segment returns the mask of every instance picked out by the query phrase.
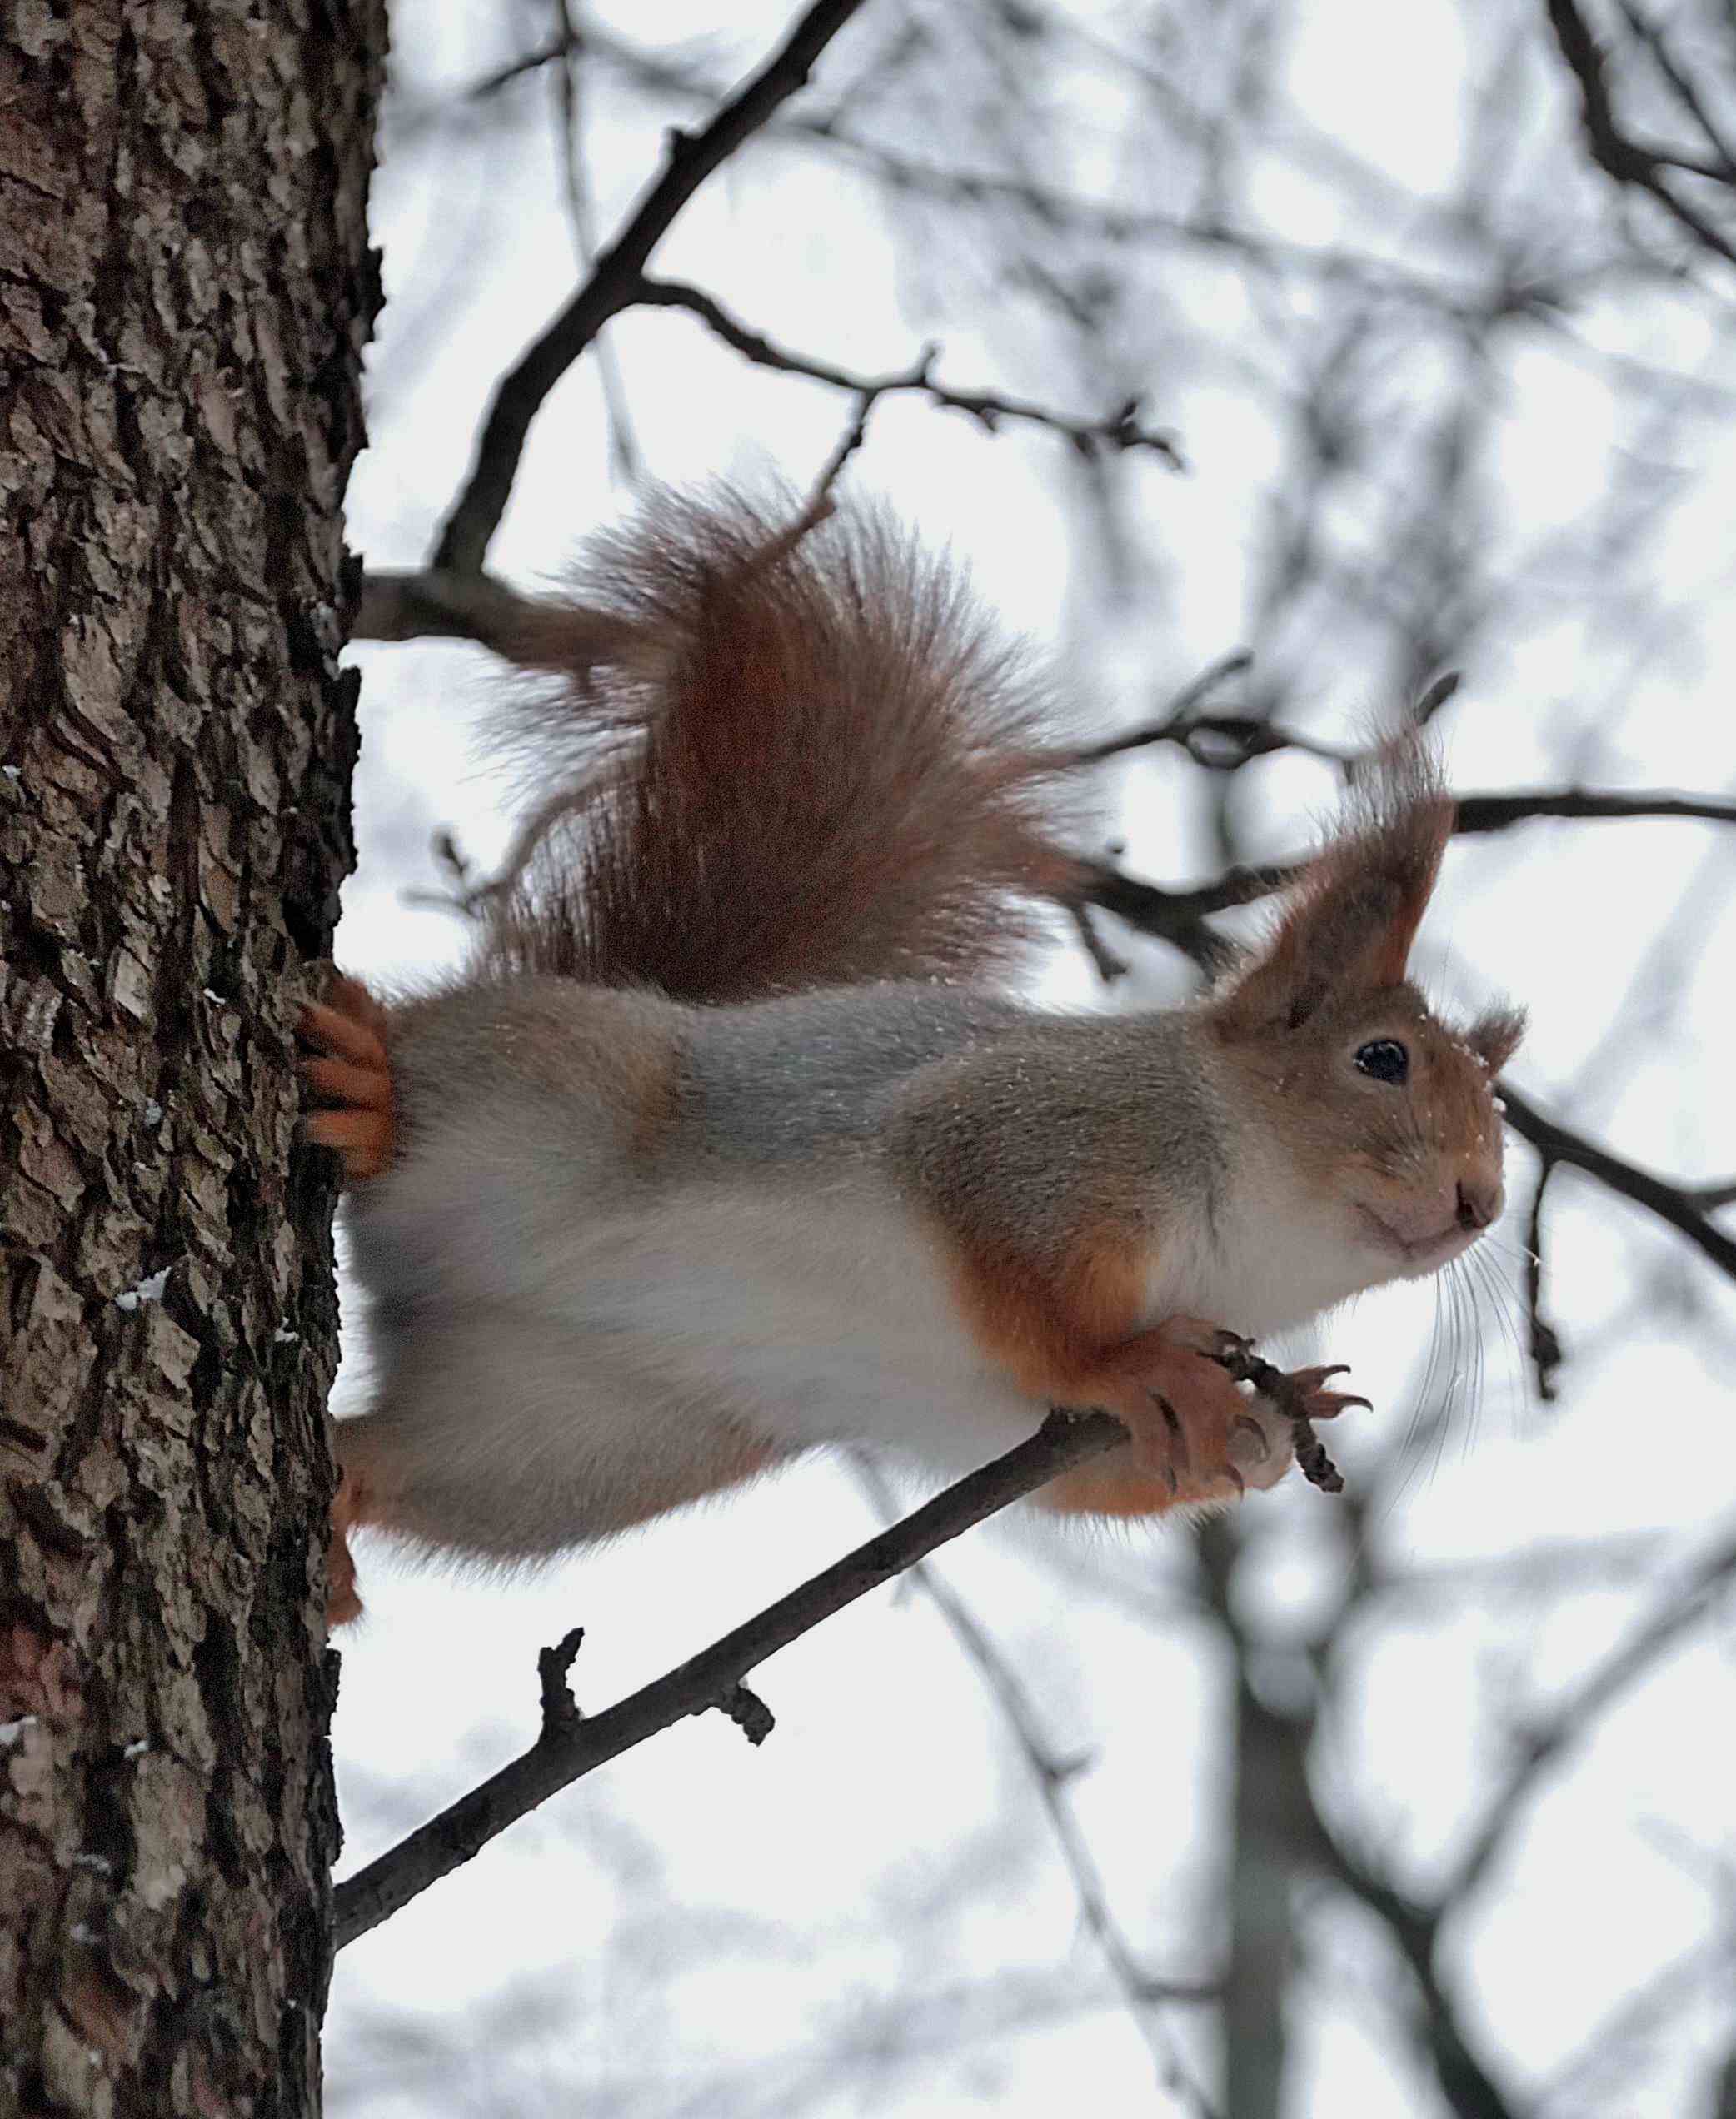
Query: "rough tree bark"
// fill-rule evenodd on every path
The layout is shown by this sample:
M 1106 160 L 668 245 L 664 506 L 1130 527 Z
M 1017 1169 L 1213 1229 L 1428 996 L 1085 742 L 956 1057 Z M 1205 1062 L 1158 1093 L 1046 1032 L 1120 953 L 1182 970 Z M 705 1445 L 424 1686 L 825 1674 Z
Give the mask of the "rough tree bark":
M 0 62 L 0 2113 L 299 2115 L 316 2112 L 334 1815 L 318 1538 L 331 1478 L 322 1414 L 335 1349 L 326 1175 L 296 1150 L 288 1017 L 302 965 L 327 951 L 348 843 L 354 687 L 334 661 L 351 595 L 339 505 L 361 435 L 358 359 L 377 299 L 363 215 L 385 29 L 381 0 L 15 0 Z

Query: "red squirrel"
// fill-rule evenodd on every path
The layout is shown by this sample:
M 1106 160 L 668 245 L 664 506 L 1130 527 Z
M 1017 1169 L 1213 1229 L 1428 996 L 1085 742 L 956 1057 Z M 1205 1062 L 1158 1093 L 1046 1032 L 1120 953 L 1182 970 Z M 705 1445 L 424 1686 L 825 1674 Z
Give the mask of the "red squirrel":
M 506 1562 L 593 1542 L 831 1441 L 888 1443 L 950 1474 L 1012 1446 L 1055 1405 L 1113 1410 L 1131 1443 L 1060 1478 L 1037 1498 L 1060 1513 L 1141 1517 L 1272 1484 L 1292 1463 L 1292 1421 L 1209 1358 L 1218 1327 L 1254 1336 L 1294 1325 L 1376 1284 L 1432 1274 L 1474 1242 L 1502 1209 L 1502 1134 L 1490 1084 L 1522 1034 L 1509 1010 L 1454 1029 L 1430 1011 L 1405 970 L 1454 817 L 1420 745 L 1389 751 L 1288 896 L 1271 933 L 1189 1006 L 1142 1015 L 1063 1015 L 1021 1004 L 1003 985 L 1037 900 L 1077 893 L 1065 754 L 1045 739 L 1045 693 L 950 566 L 875 511 L 851 506 L 793 529 L 738 496 L 664 496 L 592 546 L 571 603 L 536 606 L 509 651 L 547 679 L 521 725 L 544 791 L 482 913 L 471 965 L 441 989 L 385 1007 L 348 979 L 302 1015 L 309 1134 L 342 1156 L 356 1272 L 368 1294 L 377 1381 L 369 1411 L 339 1424 L 330 1580 L 334 1623 L 359 1612 L 348 1533 L 373 1525 L 435 1551 Z M 1299 1379 L 1316 1415 L 1346 1404 L 1310 1370 Z

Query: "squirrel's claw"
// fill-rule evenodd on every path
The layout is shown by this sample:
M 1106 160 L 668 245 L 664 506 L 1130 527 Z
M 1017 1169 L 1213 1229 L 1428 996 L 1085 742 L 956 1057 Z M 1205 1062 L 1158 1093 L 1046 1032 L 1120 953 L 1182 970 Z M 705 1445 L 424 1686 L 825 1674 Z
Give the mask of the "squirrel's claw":
M 1287 1388 L 1286 1410 L 1293 1407 L 1302 1416 L 1312 1420 L 1332 1418 L 1348 1407 L 1354 1406 L 1372 1410 L 1372 1402 L 1359 1394 L 1325 1391 L 1321 1386 L 1334 1376 L 1348 1373 L 1349 1364 L 1339 1364 L 1319 1366 L 1290 1372 L 1285 1378 Z
M 1335 1375 L 1348 1374 L 1349 1360 L 1337 1360 L 1324 1369 L 1291 1369 L 1285 1380 L 1285 1395 L 1280 1402 L 1285 1411 L 1299 1419 L 1335 1419 L 1347 1405 L 1361 1405 L 1363 1411 L 1374 1411 L 1374 1402 L 1351 1390 L 1323 1390 L 1323 1384 Z

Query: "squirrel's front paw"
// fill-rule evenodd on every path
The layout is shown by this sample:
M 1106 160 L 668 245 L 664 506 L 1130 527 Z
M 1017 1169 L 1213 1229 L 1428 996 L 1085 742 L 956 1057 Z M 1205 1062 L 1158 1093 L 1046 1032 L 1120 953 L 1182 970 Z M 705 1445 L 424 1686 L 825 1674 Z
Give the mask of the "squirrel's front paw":
M 1216 1356 L 1223 1334 L 1203 1320 L 1177 1317 L 1115 1349 L 1090 1385 L 1090 1402 L 1102 1404 L 1126 1424 L 1141 1468 L 1162 1483 L 1175 1503 L 1222 1502 L 1247 1489 L 1275 1485 L 1294 1462 L 1294 1416 L 1276 1404 L 1244 1393 Z
M 342 1157 L 346 1183 L 354 1183 L 378 1176 L 391 1164 L 397 1149 L 396 1099 L 385 1037 L 386 1011 L 358 981 L 341 975 L 333 980 L 327 1003 L 304 1005 L 297 1019 L 297 1038 L 315 1055 L 301 1060 L 298 1069 L 308 1092 L 320 1104 L 303 1121 L 307 1138 L 336 1149 Z

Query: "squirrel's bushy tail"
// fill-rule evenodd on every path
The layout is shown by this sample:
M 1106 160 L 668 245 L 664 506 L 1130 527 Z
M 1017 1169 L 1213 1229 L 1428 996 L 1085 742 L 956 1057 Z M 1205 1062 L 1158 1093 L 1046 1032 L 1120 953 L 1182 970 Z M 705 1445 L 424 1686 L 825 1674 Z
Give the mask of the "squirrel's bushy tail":
M 1069 896 L 1079 870 L 1059 842 L 1070 810 L 1065 754 L 1053 747 L 1045 687 L 983 612 L 959 571 L 878 511 L 845 506 L 817 522 L 727 493 L 657 496 L 628 528 L 598 536 L 582 561 L 571 602 L 543 604 L 513 646 L 516 660 L 561 681 L 519 703 L 517 726 L 541 795 L 492 894 L 490 952 L 503 969 L 550 972 L 613 986 L 647 986 L 682 1000 L 724 1003 L 875 978 L 957 976 L 995 969 L 1030 937 L 1035 899 Z

